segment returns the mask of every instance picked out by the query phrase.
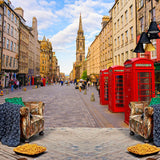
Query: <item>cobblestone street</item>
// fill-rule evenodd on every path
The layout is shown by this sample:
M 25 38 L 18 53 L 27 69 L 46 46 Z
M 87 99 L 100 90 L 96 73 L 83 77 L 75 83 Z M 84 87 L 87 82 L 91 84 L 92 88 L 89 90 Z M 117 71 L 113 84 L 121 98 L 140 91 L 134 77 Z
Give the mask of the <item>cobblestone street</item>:
M 121 160 L 147 160 L 148 157 L 153 158 L 160 159 L 160 154 L 153 155 L 145 157 L 137 157 L 127 152 L 127 147 L 134 145 L 138 143 L 143 143 L 143 139 L 139 136 L 129 136 L 129 130 L 128 126 L 124 122 L 124 113 L 112 113 L 108 110 L 106 105 L 103 106 L 99 104 L 99 99 L 97 90 L 93 87 L 90 87 L 87 91 L 87 95 L 84 95 L 84 91 L 79 92 L 79 90 L 74 88 L 74 85 L 66 86 L 67 85 L 61 86 L 57 84 L 53 86 L 40 87 L 37 89 L 32 89 L 32 86 L 28 86 L 27 91 L 17 90 L 6 95 L 4 90 L 4 96 L 0 96 L 0 103 L 4 103 L 6 97 L 22 97 L 23 101 L 43 101 L 45 104 L 45 131 L 43 136 L 36 135 L 30 138 L 30 143 L 35 143 L 46 147 L 47 151 L 39 156 L 33 157 L 18 155 L 13 152 L 13 147 L 9 147 L 5 145 L 0 144 L 0 160 L 20 160 L 20 158 L 25 158 L 28 160 L 98 160 Z M 95 97 L 95 101 L 93 102 L 90 101 L 91 93 L 94 93 Z
M 7 95 L 5 95 L 5 90 L 4 92 L 4 96 L 0 98 L 0 103 L 4 103 L 6 97 L 22 97 L 23 102 L 24 101 L 41 101 L 45 103 L 45 126 L 46 128 L 51 127 L 119 127 L 117 128 L 125 127 L 129 127 L 123 122 L 124 118 L 124 113 L 117 113 L 115 114 L 108 111 L 107 106 L 103 106 L 99 104 L 99 100 L 98 93 L 95 87 L 90 87 L 87 91 L 87 95 L 83 95 L 84 91 L 79 92 L 79 90 L 74 88 L 74 85 L 72 84 L 69 86 L 65 85 L 61 86 L 58 84 L 53 86 L 40 87 L 36 89 L 32 89 L 31 86 L 27 87 L 27 91 L 18 90 L 11 92 Z M 91 93 L 94 93 L 95 98 L 95 102 L 90 102 Z

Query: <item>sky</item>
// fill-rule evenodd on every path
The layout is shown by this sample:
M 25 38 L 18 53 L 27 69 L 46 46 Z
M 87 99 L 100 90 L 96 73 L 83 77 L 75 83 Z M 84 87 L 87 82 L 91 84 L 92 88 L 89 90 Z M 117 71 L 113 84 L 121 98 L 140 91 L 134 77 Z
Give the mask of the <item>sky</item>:
M 32 18 L 36 16 L 38 23 L 38 40 L 42 40 L 44 36 L 52 43 L 52 49 L 56 56 L 58 60 L 58 64 L 60 67 L 60 71 L 67 75 L 71 72 L 73 68 L 73 64 L 76 60 L 76 41 L 77 33 L 79 25 L 79 18 L 81 12 L 83 32 L 84 31 L 86 49 L 85 47 L 85 57 L 87 54 L 88 48 L 94 40 L 95 36 L 99 34 L 101 30 L 101 26 L 102 18 L 105 14 L 109 16 L 109 11 L 114 4 L 114 0 L 26 0 L 28 1 L 20 0 L 11 0 L 12 5 L 16 8 L 17 7 L 21 7 L 24 11 L 24 18 L 26 21 L 26 25 L 32 26 Z

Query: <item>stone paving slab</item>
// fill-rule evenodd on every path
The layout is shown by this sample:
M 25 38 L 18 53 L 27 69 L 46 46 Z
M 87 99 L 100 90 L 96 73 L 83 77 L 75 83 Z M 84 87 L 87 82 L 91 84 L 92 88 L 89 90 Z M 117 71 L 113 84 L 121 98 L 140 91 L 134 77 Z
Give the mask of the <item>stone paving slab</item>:
M 145 157 L 137 157 L 131 154 L 127 151 L 127 147 L 134 145 L 138 143 L 143 143 L 143 139 L 138 136 L 129 136 L 129 129 L 115 128 L 47 128 L 45 132 L 44 136 L 37 135 L 31 138 L 31 143 L 35 143 L 46 147 L 47 151 L 39 156 L 36 157 L 20 156 L 13 152 L 13 147 L 8 147 L 0 145 L 4 151 L 0 150 L 0 159 L 2 160 L 6 158 L 13 159 L 26 158 L 29 160 L 86 160 L 147 160 L 147 158 L 155 158 L 160 160 L 160 154 L 153 155 Z

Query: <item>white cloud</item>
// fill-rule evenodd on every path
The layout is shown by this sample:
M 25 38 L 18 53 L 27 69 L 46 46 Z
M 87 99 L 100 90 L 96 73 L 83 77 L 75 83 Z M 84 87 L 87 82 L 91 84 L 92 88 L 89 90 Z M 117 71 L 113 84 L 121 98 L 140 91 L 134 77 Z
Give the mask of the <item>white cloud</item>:
M 40 5 L 45 6 L 49 6 L 56 5 L 56 2 L 54 1 L 48 2 L 44 0 L 40 0 L 39 3 Z
M 101 23 L 103 15 L 107 15 L 109 10 L 114 4 L 114 0 L 112 1 L 113 3 L 107 3 L 106 0 L 62 0 L 57 1 L 55 0 L 50 1 L 48 0 L 29 0 L 25 1 L 19 0 L 11 0 L 13 5 L 17 7 L 23 7 L 24 11 L 25 18 L 30 26 L 32 21 L 32 17 L 36 17 L 38 21 L 39 37 L 40 38 L 47 34 L 50 36 L 46 37 L 49 38 L 53 45 L 53 50 L 57 51 L 56 55 L 61 59 L 63 54 L 64 60 L 59 60 L 61 68 L 62 69 L 69 73 L 66 69 L 72 67 L 73 62 L 70 62 L 71 67 L 66 67 L 70 63 L 64 61 L 68 55 L 72 56 L 70 61 L 75 61 L 75 57 L 76 47 L 76 40 L 77 32 L 79 24 L 79 18 L 80 12 L 82 17 L 82 23 L 85 37 L 86 41 L 86 52 L 88 51 L 87 47 L 92 43 L 96 35 L 98 35 L 101 29 Z M 61 3 L 62 5 L 64 1 L 64 7 L 56 8 Z M 48 31 L 54 31 L 54 35 L 49 34 Z M 60 28 L 59 32 L 57 28 Z M 65 63 L 65 68 L 64 66 Z
M 57 17 L 55 15 L 52 11 L 52 6 L 53 8 L 56 3 L 55 1 L 51 1 L 49 4 L 47 1 L 43 0 L 38 2 L 37 0 L 31 0 L 23 1 L 23 2 L 20 0 L 12 0 L 12 4 L 16 7 L 22 7 L 24 11 L 24 18 L 26 19 L 27 23 L 27 24 L 31 26 L 32 22 L 32 18 L 35 17 L 37 18 L 38 22 L 38 28 L 39 30 L 49 28 L 53 23 L 53 21 L 56 21 Z M 52 22 L 51 20 L 52 18 Z

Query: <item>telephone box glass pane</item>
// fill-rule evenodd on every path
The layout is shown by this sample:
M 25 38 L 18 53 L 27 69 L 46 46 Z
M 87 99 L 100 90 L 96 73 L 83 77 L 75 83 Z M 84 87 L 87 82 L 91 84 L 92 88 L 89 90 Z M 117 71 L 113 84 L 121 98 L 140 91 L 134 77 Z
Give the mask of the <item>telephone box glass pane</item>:
M 138 100 L 141 101 L 150 101 L 152 94 L 152 81 L 151 72 L 140 72 L 136 73 L 138 74 Z
M 105 84 L 104 87 L 104 96 L 105 100 L 108 100 L 108 77 L 104 77 Z
M 116 101 L 115 100 L 116 103 L 116 107 L 123 107 L 123 75 L 119 75 L 115 77 L 115 85 L 116 89 L 115 87 Z

